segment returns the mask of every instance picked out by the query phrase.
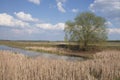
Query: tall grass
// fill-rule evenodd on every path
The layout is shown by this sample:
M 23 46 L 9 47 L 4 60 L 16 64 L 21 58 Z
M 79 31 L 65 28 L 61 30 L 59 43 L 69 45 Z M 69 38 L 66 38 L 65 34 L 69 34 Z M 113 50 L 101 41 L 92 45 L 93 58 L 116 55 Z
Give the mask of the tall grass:
M 0 80 L 120 80 L 120 62 L 119 64 L 120 58 L 120 52 L 116 51 L 105 51 L 98 53 L 94 55 L 94 59 L 92 60 L 83 61 L 79 62 L 78 61 L 74 62 L 67 61 L 61 60 L 57 60 L 47 59 L 39 57 L 35 58 L 30 58 L 25 56 L 21 54 L 14 54 L 13 52 L 7 51 L 0 51 Z

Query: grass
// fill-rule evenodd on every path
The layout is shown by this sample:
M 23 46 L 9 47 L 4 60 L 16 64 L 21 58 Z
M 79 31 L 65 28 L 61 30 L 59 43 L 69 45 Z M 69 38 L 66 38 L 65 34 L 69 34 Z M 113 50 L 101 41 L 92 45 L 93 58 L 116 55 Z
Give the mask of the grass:
M 68 45 L 70 44 L 63 42 L 57 42 L 41 41 L 0 41 L 0 45 L 6 45 L 11 47 L 15 47 L 28 50 L 39 52 L 43 52 L 56 54 L 61 55 L 76 56 L 78 56 L 88 58 L 92 58 L 94 53 L 97 53 L 95 52 L 99 50 L 96 50 L 99 48 L 95 47 L 96 48 L 92 47 L 91 46 L 95 46 L 92 44 L 89 45 L 91 45 L 89 48 L 92 50 L 87 52 L 86 52 L 79 50 L 78 49 L 78 45 L 73 42 L 71 42 L 71 45 L 68 49 Z M 120 42 L 118 41 L 109 41 L 103 45 L 99 45 L 101 46 L 97 45 L 97 46 L 102 47 L 101 50 L 101 51 L 108 50 L 120 50 Z
M 81 62 L 75 61 L 73 62 L 61 60 L 55 60 L 44 58 L 39 57 L 35 58 L 29 58 L 21 54 L 14 54 L 13 52 L 7 51 L 0 51 L 0 80 L 119 80 L 120 76 L 120 62 L 119 64 L 120 58 L 120 51 L 115 51 L 111 50 L 113 51 L 103 51 L 96 54 L 94 54 L 94 59 L 90 60 L 82 61 Z
M 38 52 L 43 52 L 56 54 L 61 55 L 76 56 L 84 57 L 87 58 L 91 58 L 92 55 L 87 53 L 84 54 L 83 52 L 81 53 L 80 53 L 73 51 L 67 49 L 66 47 L 67 43 L 61 42 L 41 42 L 27 41 L 0 41 L 0 45 L 6 45 L 12 47 L 24 49 Z M 50 48 L 56 48 L 56 50 L 50 49 L 52 50 L 46 50 Z

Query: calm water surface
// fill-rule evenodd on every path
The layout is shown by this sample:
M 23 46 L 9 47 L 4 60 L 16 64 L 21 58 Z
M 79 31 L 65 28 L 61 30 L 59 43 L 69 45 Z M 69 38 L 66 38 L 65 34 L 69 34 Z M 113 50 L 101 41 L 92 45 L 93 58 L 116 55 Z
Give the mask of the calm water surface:
M 74 61 L 78 61 L 85 60 L 83 58 L 79 57 L 65 56 L 54 54 L 44 53 L 40 52 L 42 53 L 38 52 L 30 51 L 17 48 L 14 48 L 3 45 L 0 45 L 0 50 L 7 50 L 18 53 L 23 54 L 26 56 L 31 57 L 37 57 L 38 56 L 52 59 L 58 59 L 67 60 Z

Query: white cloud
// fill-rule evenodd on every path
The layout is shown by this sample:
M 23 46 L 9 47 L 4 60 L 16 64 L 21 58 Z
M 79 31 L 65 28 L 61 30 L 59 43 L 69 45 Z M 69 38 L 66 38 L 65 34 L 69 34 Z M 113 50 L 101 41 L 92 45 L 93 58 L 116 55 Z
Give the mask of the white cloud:
M 27 22 L 23 21 L 22 20 L 18 18 L 13 16 L 6 13 L 0 13 L 0 28 L 1 26 L 0 30 L 1 40 L 2 38 L 5 39 L 38 39 L 38 38 L 39 35 L 43 36 L 40 38 L 39 39 L 51 39 L 51 41 L 54 37 L 58 37 L 61 41 L 61 36 L 63 40 L 62 34 L 63 36 L 63 31 L 65 24 L 63 23 L 58 23 L 54 25 L 50 23 L 46 23 L 34 22 L 35 23 L 31 22 Z M 46 35 L 44 36 L 41 35 Z M 52 36 L 51 34 L 52 32 Z
M 47 30 L 63 30 L 65 26 L 65 24 L 64 23 L 60 23 L 53 25 L 49 23 L 44 23 L 40 24 L 36 24 L 36 27 L 41 28 Z
M 107 18 L 114 19 L 118 18 L 117 19 L 119 18 L 120 20 L 120 0 L 95 0 L 90 6 L 90 10 L 93 10 L 91 11 L 101 13 Z
M 114 25 L 109 21 L 108 21 L 104 24 L 110 27 Z
M 94 2 L 90 5 L 89 9 L 90 7 L 90 10 L 96 13 L 99 13 L 100 14 L 108 20 L 108 22 L 107 23 L 109 28 L 108 29 L 109 34 L 120 34 L 120 0 L 94 0 Z
M 54 32 L 52 31 L 56 32 L 57 35 L 57 32 L 60 33 L 58 32 L 63 30 L 65 25 L 63 24 L 65 23 L 60 23 L 53 25 L 49 23 L 44 23 L 38 24 L 40 23 L 32 25 L 31 26 L 31 27 L 25 27 L 20 29 L 14 28 L 12 28 L 12 32 L 15 34 L 22 35 L 28 34 L 27 35 L 37 34 L 46 33 L 48 33 L 46 32 L 51 33 L 51 31 Z M 35 27 L 32 27 L 33 25 Z
M 30 22 L 25 22 L 18 18 L 18 19 L 15 17 L 6 13 L 1 13 L 0 16 L 0 27 L 4 27 L 11 28 L 9 30 L 13 33 L 19 35 L 25 35 L 23 34 L 31 35 L 40 34 L 44 32 L 48 32 L 47 31 L 51 33 L 51 30 L 53 33 L 53 31 L 57 33 L 56 31 L 59 31 L 57 32 L 65 30 L 64 29 L 65 24 L 63 23 L 58 23 L 54 25 L 50 23 L 44 23 L 34 22 L 36 23 Z
M 67 11 L 63 8 L 63 4 L 67 1 L 65 0 L 56 0 L 57 2 L 57 7 L 59 11 L 65 13 Z
M 66 2 L 66 0 L 55 0 L 58 2 Z
M 55 25 L 56 29 L 63 30 L 64 30 L 65 26 L 65 23 L 59 23 Z
M 25 29 L 29 29 L 29 33 L 31 28 L 32 30 L 34 28 L 35 31 L 36 27 L 38 29 L 43 28 L 41 29 L 52 30 L 63 30 L 65 25 L 64 23 L 58 23 L 54 25 L 49 23 L 41 23 L 37 22 L 35 23 L 27 22 L 29 23 L 20 20 L 19 18 L 17 19 L 10 15 L 6 13 L 2 13 L 1 15 L 0 13 L 0 26 L 14 27 L 24 28 Z M 33 18 L 31 18 L 28 20 L 32 19 L 33 21 Z M 33 25 L 34 27 L 32 27 Z M 17 13 L 16 14 L 17 16 Z
M 58 10 L 64 13 L 67 11 L 63 8 L 63 4 L 60 2 L 57 3 Z
M 13 32 L 16 34 L 21 34 L 19 35 L 23 34 L 21 35 L 28 34 L 30 35 L 38 32 L 38 30 L 33 28 L 24 28 L 22 29 L 12 29 L 12 33 Z
M 16 33 L 14 34 L 19 34 L 23 33 L 24 35 L 24 32 L 19 29 L 12 29 L 12 32 Z
M 29 21 L 36 22 L 40 20 L 36 18 L 33 18 L 31 14 L 26 13 L 22 12 L 18 12 L 17 14 L 16 12 L 14 13 L 17 17 L 18 18 L 24 21 Z
M 120 34 L 120 28 L 110 28 L 108 29 L 109 33 L 110 34 Z
M 28 1 L 38 5 L 40 4 L 40 0 L 28 0 Z
M 73 14 L 74 13 L 76 13 L 80 10 L 76 9 L 72 9 Z
M 0 15 L 0 25 L 3 26 L 16 27 L 21 26 L 19 27 L 24 27 L 29 26 L 29 24 L 20 20 L 16 19 L 12 16 L 7 14 L 8 13 L 3 13 L 1 14 Z

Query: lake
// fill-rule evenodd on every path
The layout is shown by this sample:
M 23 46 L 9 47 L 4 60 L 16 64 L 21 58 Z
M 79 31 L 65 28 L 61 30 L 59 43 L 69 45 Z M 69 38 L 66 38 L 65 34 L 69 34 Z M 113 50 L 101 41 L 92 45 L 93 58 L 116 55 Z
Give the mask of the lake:
M 39 52 L 30 51 L 17 48 L 9 47 L 4 45 L 0 45 L 0 50 L 7 50 L 17 53 L 22 54 L 29 57 L 38 57 L 39 56 L 45 58 L 43 57 L 53 59 L 59 59 L 73 61 L 81 61 L 85 59 L 81 57 L 67 56 L 54 54 L 45 53 Z

